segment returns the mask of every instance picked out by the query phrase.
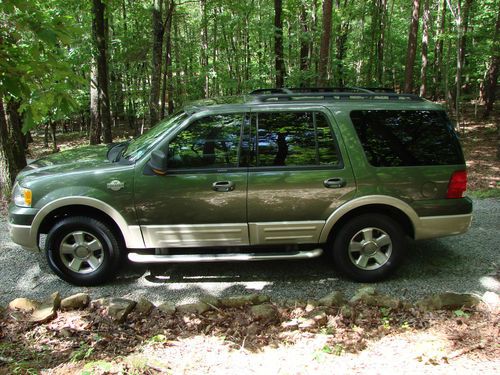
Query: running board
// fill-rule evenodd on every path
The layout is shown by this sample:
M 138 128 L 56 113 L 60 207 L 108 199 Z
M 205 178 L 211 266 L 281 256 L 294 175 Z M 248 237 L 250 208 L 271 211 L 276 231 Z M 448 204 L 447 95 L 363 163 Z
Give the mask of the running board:
M 129 260 L 136 263 L 178 263 L 215 262 L 248 261 L 282 260 L 299 259 L 306 259 L 318 257 L 324 252 L 320 247 L 309 251 L 303 251 L 276 253 L 239 253 L 217 254 L 185 254 L 165 255 L 143 254 L 132 252 L 128 254 Z

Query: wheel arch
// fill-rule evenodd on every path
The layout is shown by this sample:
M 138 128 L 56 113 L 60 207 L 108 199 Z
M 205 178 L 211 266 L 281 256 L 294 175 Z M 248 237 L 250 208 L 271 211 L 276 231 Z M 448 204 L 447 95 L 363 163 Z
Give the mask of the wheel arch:
M 365 196 L 348 202 L 337 209 L 327 220 L 320 236 L 320 242 L 324 243 L 329 241 L 342 226 L 353 217 L 365 213 L 377 213 L 384 214 L 395 219 L 403 228 L 406 234 L 411 238 L 415 238 L 415 232 L 418 226 L 419 218 L 416 212 L 406 203 L 396 198 L 387 196 Z
M 66 197 L 54 201 L 44 206 L 36 215 L 31 226 L 30 235 L 38 244 L 39 234 L 47 233 L 54 224 L 63 217 L 76 216 L 87 216 L 101 221 L 108 225 L 123 241 L 127 248 L 144 248 L 144 243 L 139 226 L 130 226 L 119 212 L 111 206 L 106 203 L 94 198 L 86 197 Z

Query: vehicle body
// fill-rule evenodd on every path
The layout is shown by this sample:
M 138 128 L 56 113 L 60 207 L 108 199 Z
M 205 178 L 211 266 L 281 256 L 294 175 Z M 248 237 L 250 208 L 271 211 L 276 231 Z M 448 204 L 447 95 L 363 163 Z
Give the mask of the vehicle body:
M 48 156 L 29 165 L 17 177 L 9 210 L 9 222 L 12 240 L 27 249 L 39 249 L 40 235 L 47 234 L 45 249 L 50 267 L 63 279 L 79 285 L 91 285 L 104 282 L 115 274 L 123 256 L 140 263 L 189 262 L 312 258 L 327 250 L 342 273 L 358 281 L 375 281 L 387 276 L 404 258 L 404 242 L 407 237 L 419 240 L 463 233 L 469 228 L 472 216 L 472 201 L 464 195 L 466 181 L 465 162 L 453 127 L 440 106 L 412 95 L 358 91 L 278 92 L 258 93 L 224 102 L 204 101 L 185 108 L 137 139 L 110 147 L 95 146 Z

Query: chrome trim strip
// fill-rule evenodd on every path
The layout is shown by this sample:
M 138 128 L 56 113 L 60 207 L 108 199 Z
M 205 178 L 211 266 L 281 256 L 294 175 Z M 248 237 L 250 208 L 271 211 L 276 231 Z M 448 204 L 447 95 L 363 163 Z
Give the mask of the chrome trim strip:
M 250 245 L 284 244 L 293 244 L 318 243 L 320 234 L 325 222 L 323 221 L 285 221 L 283 222 L 269 222 L 249 223 L 250 241 Z
M 31 226 L 27 226 L 8 223 L 9 235 L 12 241 L 27 250 L 32 251 L 39 251 L 38 243 L 32 241 L 30 234 Z
M 74 205 L 83 205 L 95 208 L 109 215 L 119 227 L 124 238 L 125 242 L 127 248 L 145 248 L 144 241 L 139 226 L 129 226 L 128 224 L 118 211 L 108 204 L 97 199 L 83 196 L 71 196 L 57 199 L 45 205 L 36 215 L 32 223 L 29 235 L 31 245 L 32 244 L 37 244 L 39 227 L 43 220 L 49 213 L 58 208 Z
M 318 257 L 324 252 L 319 248 L 308 251 L 300 251 L 292 253 L 272 253 L 264 254 L 252 253 L 242 254 L 238 253 L 220 254 L 189 254 L 183 255 L 179 254 L 175 255 L 165 255 L 141 254 L 132 252 L 128 254 L 129 260 L 136 263 L 179 263 L 202 262 L 212 262 L 217 261 L 222 262 L 231 261 L 262 261 L 269 260 L 302 259 L 308 259 Z
M 417 240 L 434 238 L 461 234 L 466 232 L 470 227 L 472 220 L 472 214 L 465 214 L 461 215 L 449 215 L 426 217 L 421 217 L 419 223 L 415 229 L 415 239 Z
M 181 247 L 222 246 L 226 246 L 249 245 L 248 234 L 248 227 L 246 223 L 238 224 L 207 224 L 185 225 L 146 225 L 140 227 L 144 237 L 146 248 Z
M 399 199 L 390 196 L 380 195 L 370 195 L 356 198 L 347 202 L 335 210 L 326 221 L 326 223 L 321 233 L 319 241 L 321 243 L 325 243 L 328 239 L 329 233 L 333 227 L 343 215 L 356 208 L 372 204 L 380 204 L 395 207 L 405 213 L 412 223 L 416 234 L 417 228 L 420 222 L 420 218 L 410 205 Z

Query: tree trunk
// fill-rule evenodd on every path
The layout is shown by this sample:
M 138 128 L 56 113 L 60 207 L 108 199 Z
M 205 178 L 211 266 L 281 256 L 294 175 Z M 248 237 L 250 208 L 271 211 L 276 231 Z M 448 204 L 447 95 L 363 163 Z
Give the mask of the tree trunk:
M 385 36 L 387 15 L 387 0 L 377 0 L 377 4 L 379 13 L 380 26 L 378 34 L 379 34 L 376 50 L 377 50 L 377 56 L 376 71 L 377 83 L 382 86 L 384 86 L 385 77 L 384 76 L 384 58 L 385 40 Z
M 346 53 L 347 45 L 347 41 L 350 25 L 350 21 L 342 21 L 338 23 L 336 35 L 337 34 L 335 41 L 336 43 L 336 58 L 337 72 L 336 74 L 337 84 L 340 88 L 345 86 L 344 65 L 344 58 Z M 341 6 L 340 0 L 336 0 L 336 7 L 339 11 Z M 344 0 L 343 8 L 346 9 L 348 0 Z
M 440 90 L 443 88 L 441 83 L 442 79 L 442 65 L 443 57 L 444 37 L 446 21 L 446 1 L 448 0 L 443 0 L 441 4 L 441 10 L 439 22 L 439 29 L 437 35 L 437 42 L 435 48 L 434 72 L 433 77 L 433 83 L 434 89 L 433 100 L 437 100 L 445 90 Z
M 324 0 L 323 5 L 323 27 L 321 39 L 320 50 L 320 54 L 318 72 L 318 86 L 327 86 L 327 71 L 329 56 L 329 49 L 331 36 L 332 20 L 332 0 Z
M 413 77 L 414 65 L 416 56 L 417 42 L 417 38 L 419 22 L 419 16 L 420 0 L 413 0 L 413 5 L 412 16 L 409 31 L 407 52 L 405 70 L 405 75 L 404 92 L 408 93 L 412 93 L 413 89 Z
M 162 62 L 162 50 L 164 29 L 162 22 L 162 8 L 163 0 L 153 0 L 152 17 L 153 42 L 152 57 L 151 85 L 149 103 L 149 110 L 150 114 L 149 119 L 149 124 L 151 128 L 158 122 L 160 110 L 159 106 L 160 96 L 160 86 Z
M 104 143 L 112 143 L 110 103 L 109 99 L 108 80 L 107 44 L 106 41 L 107 30 L 106 11 L 105 4 L 100 0 L 93 0 L 93 24 L 95 28 L 94 39 L 94 43 L 97 53 L 96 59 L 97 65 L 97 77 L 100 111 L 100 118 L 102 125 Z
M 13 159 L 13 155 L 10 141 L 8 138 L 8 127 L 2 97 L 0 97 L 0 198 L 8 198 L 10 194 L 12 184 L 18 171 L 16 169 Z
M 10 100 L 7 105 L 7 109 L 9 114 L 9 119 L 12 131 L 11 135 L 12 137 L 12 147 L 13 161 L 15 164 L 17 170 L 23 169 L 26 165 L 26 151 L 27 147 L 26 140 L 22 133 L 22 119 L 19 113 L 20 103 L 14 100 Z
M 165 118 L 165 110 L 167 107 L 169 113 L 173 113 L 173 88 L 172 61 L 172 40 L 171 36 L 172 32 L 172 20 L 175 3 L 173 0 L 171 0 L 168 7 L 167 12 L 165 26 L 165 66 L 163 74 L 162 92 L 161 103 L 161 118 Z
M 307 17 L 306 9 L 304 4 L 301 4 L 300 9 L 299 20 L 301 29 L 300 42 L 300 69 L 303 73 L 308 70 L 309 44 Z M 300 83 L 303 84 L 303 82 Z
M 427 77 L 428 55 L 428 51 L 429 29 L 430 17 L 429 0 L 424 0 L 423 25 L 422 24 L 423 32 L 422 36 L 421 57 L 422 61 L 420 79 L 421 79 L 420 94 L 421 97 L 425 97 L 427 93 Z
M 284 87 L 285 68 L 284 64 L 283 47 L 283 35 L 282 10 L 282 0 L 274 0 L 274 9 L 275 13 L 274 22 L 274 40 L 275 60 L 276 82 L 276 87 Z
M 201 50 L 200 57 L 201 59 L 202 73 L 204 77 L 204 95 L 206 99 L 210 96 L 209 77 L 208 67 L 209 63 L 208 44 L 208 29 L 207 6 L 207 0 L 200 0 L 200 6 L 202 15 L 201 36 Z
M 500 60 L 500 9 L 497 15 L 496 25 L 495 27 L 491 57 L 489 65 L 485 75 L 485 79 L 483 85 L 484 91 L 485 111 L 483 115 L 486 119 L 493 110 L 494 103 L 496 98 L 496 94 L 498 75 L 498 71 Z M 500 161 L 500 124 L 497 123 L 499 142 L 497 150 L 497 157 Z
M 92 58 L 90 77 L 90 135 L 89 133 L 90 144 L 93 145 L 101 143 L 101 129 L 100 102 L 98 86 L 98 76 L 96 63 L 95 58 Z M 48 142 L 46 142 L 46 147 L 48 147 Z

